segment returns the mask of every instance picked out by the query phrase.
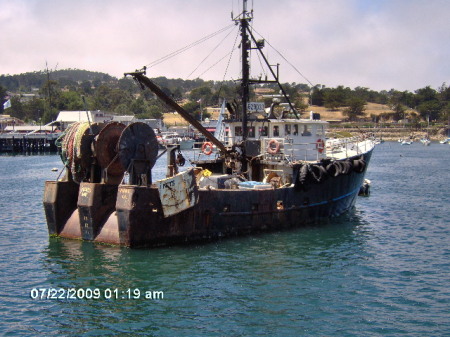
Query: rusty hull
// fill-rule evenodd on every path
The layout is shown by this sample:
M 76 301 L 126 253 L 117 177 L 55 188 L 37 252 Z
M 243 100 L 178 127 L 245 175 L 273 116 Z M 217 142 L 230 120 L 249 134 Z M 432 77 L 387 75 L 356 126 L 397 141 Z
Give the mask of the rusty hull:
M 68 220 L 77 207 L 79 185 L 72 181 L 46 181 L 45 183 L 44 200 L 43 200 L 48 229 L 50 235 L 59 235 Z
M 221 238 L 309 225 L 317 223 L 343 213 L 353 206 L 364 178 L 364 174 L 353 171 L 319 182 L 312 182 L 306 185 L 264 190 L 220 189 L 197 189 L 198 202 L 193 206 L 173 215 L 165 217 L 157 184 L 149 186 L 123 185 L 116 186 L 104 184 L 83 183 L 78 187 L 75 183 L 63 182 L 46 182 L 44 201 L 49 233 L 68 238 L 74 238 L 129 247 L 151 247 L 192 242 L 217 240 Z M 366 159 L 370 159 L 370 153 Z
M 106 221 L 115 210 L 115 207 L 117 195 L 117 185 L 113 185 L 97 183 L 87 183 L 85 182 L 80 184 L 80 188 L 77 203 L 80 220 L 82 239 L 90 241 L 94 240 L 101 230 Z
M 47 181 L 45 185 L 44 200 L 44 207 L 47 220 L 48 230 L 50 235 L 57 235 L 66 238 L 92 241 L 100 236 L 103 243 L 110 243 L 119 244 L 118 235 L 117 222 L 112 215 L 115 211 L 115 207 L 117 196 L 117 185 L 113 185 L 96 183 L 82 183 L 79 185 L 73 182 L 63 181 Z M 113 224 L 116 223 L 115 230 Z

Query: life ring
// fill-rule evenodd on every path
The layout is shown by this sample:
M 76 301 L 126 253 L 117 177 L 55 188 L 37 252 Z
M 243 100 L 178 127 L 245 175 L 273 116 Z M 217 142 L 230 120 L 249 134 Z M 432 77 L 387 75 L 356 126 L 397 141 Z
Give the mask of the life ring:
M 201 151 L 206 155 L 211 155 L 211 154 L 213 151 L 213 147 L 212 143 L 208 142 L 204 142 L 202 146 Z
M 320 154 L 321 153 L 324 151 L 325 145 L 324 141 L 323 140 L 319 138 L 316 142 L 316 148 Z
M 280 147 L 280 143 L 276 140 L 274 139 L 272 139 L 268 142 L 267 151 L 270 154 L 275 154 L 279 152 Z

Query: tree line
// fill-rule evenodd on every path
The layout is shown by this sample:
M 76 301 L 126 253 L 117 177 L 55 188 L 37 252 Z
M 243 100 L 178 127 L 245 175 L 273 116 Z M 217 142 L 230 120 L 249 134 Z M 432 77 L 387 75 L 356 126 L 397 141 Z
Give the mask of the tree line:
M 431 121 L 446 121 L 449 119 L 450 103 L 450 88 L 444 83 L 436 90 L 428 86 L 417 90 L 413 93 L 408 91 L 400 91 L 393 89 L 386 91 L 377 92 L 366 88 L 358 87 L 353 90 L 347 87 L 339 86 L 336 88 L 328 88 L 321 86 L 317 86 L 312 89 L 311 96 L 312 104 L 322 106 L 332 110 L 345 107 L 344 112 L 350 120 L 354 120 L 360 117 L 364 116 L 365 104 L 368 102 L 388 105 L 392 112 L 383 114 L 379 116 L 370 116 L 374 119 L 384 118 L 397 121 L 407 118 L 419 119 Z M 415 112 L 408 111 L 408 109 Z
M 36 72 L 17 75 L 0 75 L 0 96 L 3 104 L 7 99 L 11 99 L 11 107 L 6 111 L 9 115 L 26 121 L 47 123 L 56 119 L 58 112 L 65 110 L 102 110 L 121 115 L 134 115 L 138 118 L 162 118 L 164 113 L 169 112 L 167 107 L 149 91 L 144 91 L 130 78 L 118 79 L 107 74 L 74 69 L 49 72 Z M 428 86 L 412 92 L 394 90 L 377 92 L 363 87 L 352 89 L 342 86 L 331 88 L 321 85 L 311 87 L 305 84 L 285 83 L 283 86 L 290 99 L 300 111 L 305 111 L 309 105 L 323 106 L 331 110 L 342 109 L 350 121 L 365 117 L 365 106 L 368 102 L 389 105 L 391 112 L 381 117 L 396 121 L 407 118 L 415 118 L 432 121 L 447 121 L 449 117 L 450 103 L 450 89 L 445 83 L 436 90 Z M 208 106 L 218 106 L 222 99 L 239 104 L 239 96 L 240 86 L 232 81 L 218 82 L 199 79 L 187 80 L 159 77 L 153 79 L 163 91 L 184 107 L 187 111 L 196 117 L 200 116 L 200 110 Z M 272 83 L 258 86 L 278 92 L 280 88 Z M 251 100 L 262 99 L 253 92 Z M 412 109 L 418 113 L 412 116 L 408 109 Z M 271 98 L 265 98 L 266 103 L 270 104 Z M 5 113 L 1 103 L 0 113 Z M 374 120 L 380 116 L 369 116 Z M 204 111 L 202 117 L 209 117 Z

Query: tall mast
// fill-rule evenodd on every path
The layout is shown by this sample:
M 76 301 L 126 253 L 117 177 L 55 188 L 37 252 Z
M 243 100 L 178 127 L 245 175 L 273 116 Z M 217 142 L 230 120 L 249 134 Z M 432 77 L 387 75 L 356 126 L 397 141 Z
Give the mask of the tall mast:
M 251 48 L 251 41 L 249 40 L 248 31 L 249 22 L 252 18 L 252 14 L 247 12 L 247 0 L 243 0 L 243 11 L 240 20 L 241 39 L 242 61 L 242 81 L 241 85 L 242 95 L 242 124 L 243 140 L 247 139 L 248 134 L 247 121 L 247 104 L 249 100 L 249 78 L 250 74 L 249 57 L 249 51 Z
M 243 137 L 244 141 L 248 137 L 247 118 L 247 104 L 250 98 L 250 84 L 263 83 L 277 83 L 283 95 L 297 118 L 299 118 L 296 110 L 290 100 L 286 92 L 279 81 L 278 74 L 275 73 L 268 61 L 262 50 L 264 44 L 264 40 L 258 41 L 254 37 L 252 32 L 249 28 L 249 23 L 253 17 L 253 11 L 249 12 L 247 10 L 247 0 L 243 0 L 243 11 L 240 17 L 235 19 L 235 22 L 239 22 L 241 33 L 242 67 L 242 81 L 241 85 L 242 99 L 242 123 Z M 274 80 L 250 80 L 249 50 L 256 49 L 260 52 L 263 59 L 271 73 L 274 79 Z M 252 48 L 251 43 L 254 42 L 256 47 Z

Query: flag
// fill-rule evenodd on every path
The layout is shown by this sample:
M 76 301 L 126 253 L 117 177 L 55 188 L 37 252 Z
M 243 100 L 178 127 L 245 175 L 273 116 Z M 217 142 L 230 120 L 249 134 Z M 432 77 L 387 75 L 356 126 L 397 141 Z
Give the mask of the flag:
M 11 107 L 11 101 L 9 98 L 3 105 L 3 109 L 6 109 Z

